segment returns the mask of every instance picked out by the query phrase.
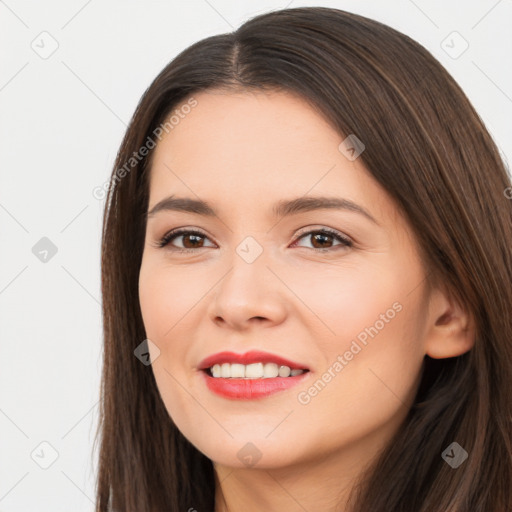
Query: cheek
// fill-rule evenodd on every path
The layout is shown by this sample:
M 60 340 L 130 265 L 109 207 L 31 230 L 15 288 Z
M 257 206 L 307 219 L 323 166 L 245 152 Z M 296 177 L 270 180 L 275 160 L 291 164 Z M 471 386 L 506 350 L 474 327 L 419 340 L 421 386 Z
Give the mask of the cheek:
M 163 340 L 171 337 L 179 328 L 187 316 L 202 298 L 211 286 L 211 277 L 199 275 L 197 271 L 189 272 L 185 269 L 169 269 L 163 264 L 154 264 L 142 262 L 139 280 L 139 300 L 144 323 L 148 337 Z
M 344 268 L 327 276 L 317 276 L 314 287 L 312 282 L 306 283 L 301 288 L 298 280 L 294 289 L 299 291 L 309 307 L 329 330 L 323 328 L 321 336 L 316 333 L 315 340 L 316 349 L 323 359 L 323 367 L 319 368 L 315 386 L 301 389 L 302 395 L 298 401 L 318 417 L 323 417 L 327 423 L 335 419 L 336 424 L 348 427 L 351 420 L 344 415 L 351 410 L 363 424 L 382 421 L 394 414 L 402 403 L 408 403 L 417 383 L 424 356 L 422 341 L 425 314 L 419 284 L 422 278 L 421 268 L 404 261 L 379 265 L 367 265 L 364 270 Z M 345 404 L 347 408 L 334 409 L 328 406 L 333 403 Z
M 294 419 L 303 439 L 312 439 L 314 453 L 328 454 L 338 445 L 349 445 L 363 439 L 371 439 L 380 432 L 390 432 L 403 421 L 413 402 L 420 376 L 424 355 L 419 348 L 420 344 L 413 327 L 414 306 L 408 303 L 380 330 L 368 330 L 366 344 L 351 336 L 337 338 L 334 344 L 325 339 L 321 349 L 327 356 L 327 363 L 307 386 L 297 390 Z M 358 331 L 360 326 L 347 326 L 347 330 Z M 316 435 L 321 429 L 323 436 Z M 344 327 L 339 323 L 340 333 Z
M 207 269 L 190 271 L 185 269 L 170 268 L 164 263 L 148 258 L 142 262 L 139 278 L 139 299 L 142 316 L 147 338 L 156 344 L 160 351 L 159 356 L 152 365 L 156 380 L 166 404 L 172 399 L 181 397 L 183 390 L 178 383 L 183 383 L 191 369 L 190 351 L 192 346 L 190 340 L 198 326 L 197 312 L 201 307 L 206 295 L 216 281 L 214 276 Z
M 296 295 L 307 307 L 311 314 L 310 325 L 315 317 L 321 322 L 322 337 L 327 343 L 324 349 L 329 353 L 329 347 L 339 350 L 343 348 L 344 341 L 355 337 L 377 321 L 381 324 L 380 315 L 395 317 L 396 311 L 404 301 L 406 294 L 407 282 L 410 278 L 394 264 L 390 265 L 384 256 L 379 262 L 352 265 L 345 263 L 333 267 L 317 268 L 309 271 L 306 267 L 301 273 L 289 274 L 288 282 Z
M 159 356 L 152 362 L 151 366 L 160 396 L 171 418 L 178 425 L 186 424 L 186 419 L 193 413 L 189 411 L 190 402 L 179 383 L 183 383 L 186 369 L 184 362 L 186 354 L 186 343 L 178 343 L 183 337 L 179 335 L 180 327 L 187 322 L 186 314 L 197 299 L 198 292 L 186 277 L 186 272 L 172 272 L 143 259 L 139 279 L 139 298 L 142 316 L 147 338 L 157 345 L 160 351 Z

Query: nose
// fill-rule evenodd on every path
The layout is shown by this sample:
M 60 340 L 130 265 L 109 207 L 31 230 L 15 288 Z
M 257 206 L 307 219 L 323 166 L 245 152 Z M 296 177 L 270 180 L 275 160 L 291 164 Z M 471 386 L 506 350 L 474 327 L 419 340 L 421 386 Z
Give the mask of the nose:
M 240 331 L 249 329 L 253 326 L 258 325 L 276 326 L 283 322 L 286 317 L 291 301 L 287 294 L 288 290 L 276 276 L 279 271 L 269 260 L 262 255 L 254 261 L 249 263 L 235 253 L 231 261 L 231 267 L 212 292 L 208 313 L 212 321 L 220 326 Z

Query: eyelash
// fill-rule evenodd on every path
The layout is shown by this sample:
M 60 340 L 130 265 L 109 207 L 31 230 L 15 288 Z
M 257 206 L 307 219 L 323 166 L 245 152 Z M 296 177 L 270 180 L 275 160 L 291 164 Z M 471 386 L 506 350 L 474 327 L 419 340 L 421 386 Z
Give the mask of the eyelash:
M 307 235 L 320 234 L 327 234 L 332 236 L 336 239 L 342 243 L 340 244 L 348 248 L 353 247 L 353 242 L 349 238 L 342 235 L 337 231 L 326 228 L 322 228 L 304 232 L 299 235 L 296 242 Z M 166 234 L 157 242 L 156 246 L 159 248 L 165 248 L 172 240 L 180 235 L 196 235 L 201 237 L 208 238 L 205 234 L 197 230 L 183 229 L 177 229 Z M 196 251 L 205 247 L 195 248 L 186 248 L 172 247 L 171 250 L 181 253 L 188 253 Z M 328 252 L 336 249 L 334 248 L 340 246 L 336 246 L 329 248 L 313 248 L 314 251 L 321 252 Z

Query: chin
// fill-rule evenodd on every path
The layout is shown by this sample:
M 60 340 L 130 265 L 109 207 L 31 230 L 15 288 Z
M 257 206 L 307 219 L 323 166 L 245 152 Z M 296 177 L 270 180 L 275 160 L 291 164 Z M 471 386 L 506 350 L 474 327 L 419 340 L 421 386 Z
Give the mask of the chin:
M 228 441 L 219 442 L 219 440 L 204 444 L 204 438 L 203 443 L 195 445 L 200 451 L 216 464 L 228 467 L 240 469 L 270 469 L 284 467 L 297 463 L 300 455 L 297 451 L 297 443 L 289 439 L 285 441 L 277 436 L 273 439 L 265 438 L 266 433 L 258 437 L 254 436 L 250 437 L 237 437 Z

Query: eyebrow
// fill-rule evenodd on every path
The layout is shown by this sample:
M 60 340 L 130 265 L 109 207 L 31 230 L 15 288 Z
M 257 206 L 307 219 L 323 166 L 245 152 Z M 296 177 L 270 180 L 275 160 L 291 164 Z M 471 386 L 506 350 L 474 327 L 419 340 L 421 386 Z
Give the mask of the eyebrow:
M 350 200 L 338 197 L 316 196 L 304 196 L 289 200 L 281 200 L 274 204 L 272 210 L 274 217 L 285 217 L 300 213 L 324 209 L 331 209 L 344 210 L 361 214 L 375 224 L 380 225 L 377 221 L 365 208 Z M 149 218 L 161 211 L 178 211 L 191 213 L 209 217 L 218 216 L 216 210 L 208 203 L 202 200 L 190 198 L 182 198 L 170 196 L 157 203 L 147 214 Z

